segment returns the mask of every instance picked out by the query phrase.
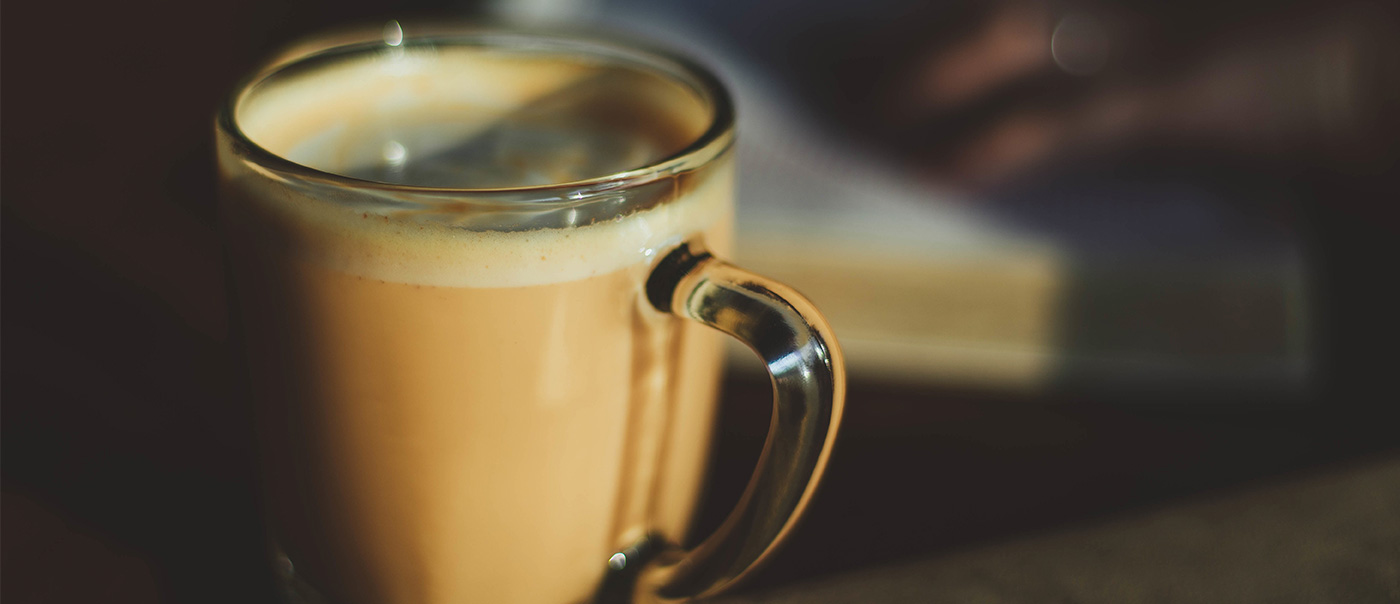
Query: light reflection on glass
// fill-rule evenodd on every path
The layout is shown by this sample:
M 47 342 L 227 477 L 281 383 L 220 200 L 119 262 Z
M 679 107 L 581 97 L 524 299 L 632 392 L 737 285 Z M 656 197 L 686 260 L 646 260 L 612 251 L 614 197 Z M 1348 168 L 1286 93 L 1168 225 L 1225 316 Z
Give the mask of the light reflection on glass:
M 608 562 L 608 566 L 613 570 L 621 570 L 625 568 L 627 564 L 627 556 L 623 553 L 619 552 L 612 555 Z
M 403 32 L 400 23 L 396 20 L 390 20 L 385 24 L 383 32 L 383 38 L 386 45 L 396 47 L 402 44 L 403 38 Z
M 406 161 L 407 151 L 404 145 L 396 141 L 391 140 L 385 143 L 382 153 L 384 159 L 390 166 L 397 167 L 401 167 Z

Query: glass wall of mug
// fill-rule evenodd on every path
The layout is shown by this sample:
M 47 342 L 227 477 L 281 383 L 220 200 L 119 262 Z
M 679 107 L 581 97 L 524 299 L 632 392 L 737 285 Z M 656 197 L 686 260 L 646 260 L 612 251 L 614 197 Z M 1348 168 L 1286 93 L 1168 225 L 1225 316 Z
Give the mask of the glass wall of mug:
M 723 254 L 731 246 L 733 111 L 714 77 L 679 58 L 571 36 L 463 31 L 320 45 L 313 52 L 280 59 L 245 82 L 224 107 L 217 122 L 221 207 L 258 423 L 271 543 L 291 596 L 342 602 L 582 602 L 597 589 L 610 554 L 652 533 L 676 543 L 685 541 L 703 479 L 721 361 L 719 334 L 651 307 L 644 284 L 659 254 L 686 240 Z

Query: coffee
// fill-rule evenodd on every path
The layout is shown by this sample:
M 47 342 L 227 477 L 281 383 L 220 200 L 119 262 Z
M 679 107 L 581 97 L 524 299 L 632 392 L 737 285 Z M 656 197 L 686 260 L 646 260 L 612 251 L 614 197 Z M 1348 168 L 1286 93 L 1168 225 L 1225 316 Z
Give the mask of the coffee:
M 602 202 L 632 207 L 611 220 L 553 219 L 539 227 L 492 228 L 470 201 L 371 208 L 311 187 L 289 187 L 222 153 L 223 207 L 259 419 L 272 540 L 297 576 L 336 602 L 581 602 L 597 587 L 610 554 L 652 530 L 675 542 L 685 537 L 702 477 L 720 365 L 719 334 L 650 308 L 642 284 L 655 257 L 680 241 L 696 240 L 724 252 L 730 241 L 732 165 L 722 156 L 699 174 L 682 174 Z M 381 183 L 426 187 L 511 188 L 577 181 L 642 167 L 679 153 L 700 136 L 712 117 L 705 102 L 683 84 L 640 66 L 607 66 L 549 53 L 506 54 L 468 46 L 385 49 L 337 57 L 319 70 L 273 78 L 243 94 L 235 114 L 248 140 L 275 154 L 316 170 Z

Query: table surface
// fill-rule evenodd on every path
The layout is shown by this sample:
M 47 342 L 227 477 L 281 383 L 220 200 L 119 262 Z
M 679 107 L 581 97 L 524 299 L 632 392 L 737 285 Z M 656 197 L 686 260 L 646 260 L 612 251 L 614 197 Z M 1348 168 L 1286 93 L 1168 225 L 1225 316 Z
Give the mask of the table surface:
M 1236 393 L 1220 399 L 1200 393 L 1164 392 L 1155 400 L 1119 393 L 1027 394 L 942 391 L 886 384 L 854 383 L 843 438 L 811 515 L 771 566 L 724 602 L 1372 602 L 1400 602 L 1400 458 L 1394 424 L 1374 407 L 1324 403 L 1286 404 Z M 761 435 L 747 427 L 763 423 L 764 383 L 730 380 L 724 440 L 739 445 L 720 449 L 703 523 L 714 524 L 738 492 Z
M 1355 462 L 1263 484 L 1252 484 L 1216 493 L 982 544 L 963 547 L 932 556 L 738 593 L 718 600 L 727 604 L 963 602 L 1035 603 L 1048 602 L 1114 603 L 1197 602 L 1400 602 L 1400 458 Z

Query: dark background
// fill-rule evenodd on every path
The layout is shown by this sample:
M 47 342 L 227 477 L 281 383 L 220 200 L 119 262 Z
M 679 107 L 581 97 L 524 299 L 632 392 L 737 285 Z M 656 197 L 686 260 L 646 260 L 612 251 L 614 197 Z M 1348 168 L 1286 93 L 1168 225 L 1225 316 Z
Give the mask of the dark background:
M 277 46 L 329 26 L 429 14 L 477 15 L 473 5 L 420 2 L 195 3 L 144 1 L 118 3 L 6 3 L 3 14 L 3 171 L 0 402 L 3 418 L 3 597 L 6 602 L 255 602 L 269 598 L 249 456 L 251 437 L 227 356 L 222 262 L 213 211 L 212 114 L 235 81 Z M 1378 47 L 1361 133 L 1330 146 L 1300 136 L 1296 152 L 1223 142 L 1130 145 L 1113 160 L 1236 183 L 1240 199 L 1286 215 L 1303 235 L 1309 265 L 1313 370 L 1305 388 L 1287 393 L 1224 387 L 1058 387 L 1036 393 L 909 386 L 858 380 L 851 384 L 845 432 L 824 489 L 792 543 L 747 589 L 759 590 L 993 542 L 1179 498 L 1396 457 L 1400 441 L 1396 384 L 1396 201 L 1394 47 Z M 812 111 L 891 157 L 957 182 L 960 147 L 1009 105 L 1050 92 L 1056 107 L 1075 102 L 1062 81 L 1023 82 L 942 118 L 893 125 L 871 117 L 879 101 L 841 91 L 891 87 L 920 41 L 982 19 L 976 4 L 892 4 L 871 10 L 825 2 L 819 19 L 791 19 L 792 6 L 765 2 L 766 10 L 711 11 L 740 40 L 755 30 L 781 32 L 750 48 L 758 60 L 786 64 L 787 85 L 812 93 Z M 741 489 L 767 426 L 767 384 L 741 376 L 729 379 L 713 478 L 701 525 L 715 526 Z M 1124 10 L 1159 29 L 1189 33 L 1171 43 L 1188 48 L 1263 24 L 1304 22 L 1324 9 L 1308 3 L 1201 5 L 1136 3 Z M 1045 166 L 1035 175 L 967 185 L 979 191 L 1017 190 L 1030 200 L 1060 177 L 1090 178 L 1104 158 L 1088 153 L 1079 164 Z M 789 50 L 816 37 L 829 42 L 820 52 L 798 55 Z M 1255 185 L 1289 191 L 1279 210 Z M 1171 73 L 1175 64 L 1165 59 L 1141 74 Z M 1387 578 L 1362 574 L 1382 591 Z

